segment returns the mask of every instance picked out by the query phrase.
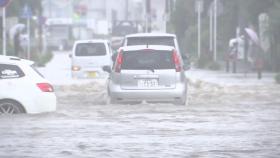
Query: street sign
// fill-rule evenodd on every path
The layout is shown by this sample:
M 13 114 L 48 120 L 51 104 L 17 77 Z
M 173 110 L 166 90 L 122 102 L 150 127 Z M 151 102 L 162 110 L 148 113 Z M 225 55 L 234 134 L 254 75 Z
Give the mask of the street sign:
M 22 10 L 21 13 L 21 18 L 27 19 L 31 18 L 33 14 L 31 8 L 27 5 L 25 5 Z
M 10 0 L 0 0 L 0 7 L 5 7 L 9 4 Z

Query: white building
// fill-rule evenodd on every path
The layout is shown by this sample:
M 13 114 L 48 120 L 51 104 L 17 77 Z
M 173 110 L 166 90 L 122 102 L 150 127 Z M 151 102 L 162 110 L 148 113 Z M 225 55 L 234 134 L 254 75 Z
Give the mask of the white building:
M 146 17 L 146 13 L 145 4 L 146 0 L 78 0 L 43 0 L 42 4 L 43 4 L 44 11 L 43 15 L 48 18 L 64 18 L 73 19 L 74 23 L 76 22 L 83 23 L 87 28 L 92 29 L 94 33 L 101 34 L 106 34 L 110 33 L 111 28 L 112 24 L 112 20 L 130 20 L 137 21 L 145 25 L 147 21 Z M 165 13 L 165 0 L 151 0 L 151 24 L 153 32 L 166 32 L 166 25 L 167 17 Z M 83 6 L 87 9 L 86 15 L 77 19 L 75 7 L 77 6 Z

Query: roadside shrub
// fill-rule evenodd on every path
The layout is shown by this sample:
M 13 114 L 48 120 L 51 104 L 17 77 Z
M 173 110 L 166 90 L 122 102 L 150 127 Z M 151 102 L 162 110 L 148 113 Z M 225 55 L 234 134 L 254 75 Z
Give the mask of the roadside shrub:
M 31 55 L 31 60 L 35 61 L 36 66 L 40 67 L 44 67 L 53 57 L 53 55 L 51 51 L 48 51 L 44 53 L 40 53 L 36 51 L 33 51 Z
M 280 73 L 278 73 L 275 77 L 276 83 L 280 84 Z
M 208 64 L 209 61 L 205 58 L 199 58 L 196 62 L 195 64 L 197 68 L 202 69 L 206 68 Z
M 54 57 L 53 56 L 52 52 L 48 52 L 43 54 L 42 53 L 39 57 L 39 60 L 36 62 L 38 62 L 38 66 L 41 67 L 45 66 L 49 61 L 52 61 L 50 60 Z
M 210 64 L 213 62 L 213 61 L 210 54 L 208 53 L 205 53 L 201 54 L 200 60 L 199 58 L 196 63 L 196 67 L 200 69 L 208 69 Z
M 6 48 L 6 55 L 11 56 L 15 56 L 14 51 L 14 47 L 9 43 L 7 43 Z M 1 44 L 0 42 L 0 55 L 3 55 L 2 49 L 3 47 L 2 46 L 2 42 L 3 44 L 2 40 L 0 40 Z
M 221 69 L 221 65 L 217 62 L 216 62 L 212 61 L 214 62 L 209 63 L 208 68 L 211 70 L 215 70 L 216 71 Z

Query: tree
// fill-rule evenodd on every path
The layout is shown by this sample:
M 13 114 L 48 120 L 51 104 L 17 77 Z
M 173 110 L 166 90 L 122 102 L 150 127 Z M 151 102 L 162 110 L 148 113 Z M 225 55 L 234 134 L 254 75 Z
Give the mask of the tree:
M 17 17 L 19 18 L 19 22 L 24 23 L 25 23 L 25 19 L 22 19 L 22 11 L 25 5 L 27 5 L 31 8 L 33 15 L 37 17 L 37 21 L 33 22 L 32 24 L 32 28 L 36 27 L 40 28 L 38 29 L 39 31 L 39 50 L 42 50 L 42 26 L 40 23 L 40 18 L 42 18 L 42 14 L 43 10 L 41 2 L 43 1 L 39 0 L 12 0 L 6 10 L 7 10 L 7 17 Z M 36 29 L 32 29 L 31 33 L 34 34 L 34 30 Z
M 174 30 L 175 33 L 180 41 L 182 41 L 184 37 L 184 35 L 189 26 L 193 25 L 194 21 L 194 14 L 195 16 L 194 7 L 194 1 L 190 0 L 177 0 L 175 5 L 175 9 L 171 16 L 171 20 Z
M 8 6 L 6 10 L 7 10 L 7 17 L 18 17 L 20 18 L 23 7 L 26 5 L 30 6 L 34 14 L 37 15 L 41 13 L 42 13 L 42 7 L 41 2 L 43 1 L 39 0 L 12 0 Z
M 270 33 L 271 37 L 272 53 L 272 59 L 274 59 L 273 64 L 274 62 L 274 69 L 280 72 L 280 62 L 279 64 L 280 58 L 280 22 L 280 1 L 275 1 L 274 5 L 273 6 L 269 11 L 270 21 Z
M 221 58 L 227 50 L 228 45 L 228 41 L 236 36 L 236 29 L 238 26 L 244 29 L 246 27 L 253 26 L 257 32 L 259 28 L 258 22 L 258 18 L 261 13 L 269 13 L 271 20 L 271 33 L 273 50 L 272 50 L 275 57 L 271 57 L 276 60 L 274 62 L 278 64 L 278 69 L 280 72 L 280 62 L 275 62 L 280 60 L 280 44 L 280 1 L 278 0 L 235 0 L 218 0 L 223 6 L 223 13 L 218 18 L 218 52 Z M 177 35 L 180 43 L 183 44 L 184 51 L 192 52 L 195 53 L 196 51 L 197 26 L 196 21 L 197 16 L 194 8 L 195 0 L 177 0 L 175 5 L 175 9 L 171 15 L 172 22 L 174 31 Z M 209 19 L 207 11 L 209 7 L 213 0 L 204 0 L 204 11 L 202 19 L 202 55 L 207 52 L 207 47 L 209 47 L 209 32 L 208 28 L 209 24 Z

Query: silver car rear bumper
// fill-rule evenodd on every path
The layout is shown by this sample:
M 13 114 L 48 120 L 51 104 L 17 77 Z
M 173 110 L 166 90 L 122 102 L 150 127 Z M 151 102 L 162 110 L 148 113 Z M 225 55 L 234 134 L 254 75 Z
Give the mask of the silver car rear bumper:
M 177 83 L 176 88 L 170 89 L 166 89 L 148 90 L 150 89 L 142 90 L 129 90 L 123 89 L 118 85 L 113 85 L 113 84 L 109 86 L 109 94 L 111 98 L 111 100 L 113 100 L 117 102 L 136 101 L 145 101 L 143 100 L 150 102 L 148 101 L 155 102 L 172 102 L 177 101 L 186 97 L 187 89 L 187 84 L 178 84 Z

